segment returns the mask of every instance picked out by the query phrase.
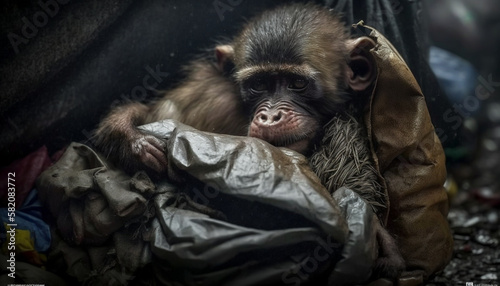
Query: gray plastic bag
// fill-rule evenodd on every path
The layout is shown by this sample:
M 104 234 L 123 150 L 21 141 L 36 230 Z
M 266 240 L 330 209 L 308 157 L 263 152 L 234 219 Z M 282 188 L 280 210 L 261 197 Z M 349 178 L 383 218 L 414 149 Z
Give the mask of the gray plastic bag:
M 59 162 L 39 176 L 38 185 L 42 200 L 57 220 L 57 227 L 63 238 L 76 251 L 84 250 L 91 260 L 93 249 L 105 246 L 115 252 L 105 264 L 86 265 L 89 273 L 79 272 L 79 281 L 116 285 L 141 281 L 155 280 L 164 285 L 337 285 L 359 283 L 368 280 L 378 247 L 371 227 L 375 216 L 370 206 L 355 193 L 345 188 L 338 189 L 333 196 L 322 186 L 302 155 L 284 148 L 278 148 L 256 138 L 228 136 L 202 132 L 172 120 L 148 124 L 143 129 L 167 140 L 169 167 L 167 178 L 153 180 L 142 171 L 130 177 L 87 146 L 73 142 Z M 139 275 L 145 269 L 152 270 L 153 276 Z M 115 280 L 119 272 L 125 276 L 124 280 Z M 75 265 L 86 261 L 72 262 L 72 267 L 81 269 Z M 135 245 L 133 250 L 122 245 Z

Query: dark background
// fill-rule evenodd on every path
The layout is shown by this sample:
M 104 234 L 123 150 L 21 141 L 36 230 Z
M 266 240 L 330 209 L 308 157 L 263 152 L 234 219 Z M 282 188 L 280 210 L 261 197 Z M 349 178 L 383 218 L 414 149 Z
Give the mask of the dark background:
M 8 0 L 2 7 L 0 18 L 0 108 L 1 120 L 0 143 L 1 165 L 6 165 L 43 145 L 53 152 L 65 146 L 68 142 L 88 140 L 91 131 L 111 107 L 131 99 L 146 101 L 157 96 L 159 90 L 170 88 L 181 78 L 180 67 L 194 57 L 210 49 L 216 42 L 232 36 L 241 26 L 245 19 L 267 8 L 291 1 L 244 1 L 240 0 L 196 1 L 96 1 L 60 0 L 22 1 Z M 426 64 L 429 45 L 423 1 L 406 1 L 389 0 L 355 1 L 340 0 L 336 1 L 316 1 L 343 12 L 346 23 L 351 24 L 363 19 L 366 23 L 379 29 L 391 40 L 409 64 L 426 95 L 434 122 L 447 146 L 457 145 L 457 131 L 442 119 L 442 113 L 450 106 Z M 169 74 L 158 79 L 155 90 L 145 90 L 143 80 L 149 73 L 147 68 Z

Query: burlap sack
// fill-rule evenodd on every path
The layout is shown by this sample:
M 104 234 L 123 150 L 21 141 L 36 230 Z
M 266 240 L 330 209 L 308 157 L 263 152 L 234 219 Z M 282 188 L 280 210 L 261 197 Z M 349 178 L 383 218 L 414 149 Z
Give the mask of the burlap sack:
M 406 271 L 399 281 L 400 285 L 408 285 L 421 284 L 433 274 L 443 269 L 451 258 L 453 247 L 451 232 L 447 221 L 448 205 L 447 196 L 443 185 L 446 177 L 445 156 L 441 144 L 434 130 L 422 91 L 405 62 L 388 40 L 372 27 L 363 26 L 371 31 L 370 36 L 378 45 L 371 50 L 378 67 L 378 75 L 375 87 L 364 119 L 367 129 L 374 158 L 387 186 L 389 205 L 386 223 L 389 230 L 396 238 L 403 256 L 406 261 Z

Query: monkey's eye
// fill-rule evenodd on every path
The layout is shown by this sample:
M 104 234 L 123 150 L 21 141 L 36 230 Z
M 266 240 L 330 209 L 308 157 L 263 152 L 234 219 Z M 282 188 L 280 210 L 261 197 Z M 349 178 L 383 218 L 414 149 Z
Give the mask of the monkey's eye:
M 305 89 L 308 85 L 309 82 L 305 79 L 295 79 L 289 84 L 288 88 L 290 89 L 299 91 Z
M 268 87 L 265 81 L 259 79 L 254 81 L 253 81 L 250 86 L 250 88 L 253 92 L 260 93 L 266 91 Z

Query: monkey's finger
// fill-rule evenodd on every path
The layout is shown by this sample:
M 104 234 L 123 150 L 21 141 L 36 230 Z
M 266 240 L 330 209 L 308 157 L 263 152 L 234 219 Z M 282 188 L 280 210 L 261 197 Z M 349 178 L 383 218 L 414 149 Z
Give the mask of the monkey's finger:
M 168 163 L 165 152 L 166 144 L 161 140 L 153 136 L 148 136 L 145 138 L 148 144 L 145 144 L 144 149 L 144 154 L 143 152 L 144 157 L 142 159 L 143 163 L 150 168 L 160 173 L 165 171 Z
M 143 164 L 147 166 L 149 168 L 159 173 L 163 173 L 166 169 L 166 160 L 165 158 L 165 162 L 161 162 L 164 161 L 155 157 L 155 156 L 150 153 L 145 153 L 142 159 Z
M 166 143 L 162 140 L 154 136 L 150 135 L 146 136 L 145 137 L 146 141 L 152 145 L 159 151 L 163 153 L 166 149 Z
M 159 173 L 161 173 L 165 171 L 167 166 L 167 162 L 166 155 L 161 151 L 151 145 L 146 145 L 145 148 L 144 152 L 141 157 L 141 162 L 142 160 L 143 164 L 155 171 Z

